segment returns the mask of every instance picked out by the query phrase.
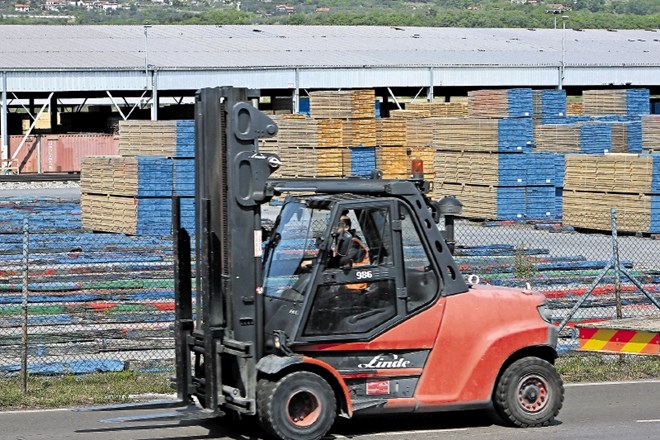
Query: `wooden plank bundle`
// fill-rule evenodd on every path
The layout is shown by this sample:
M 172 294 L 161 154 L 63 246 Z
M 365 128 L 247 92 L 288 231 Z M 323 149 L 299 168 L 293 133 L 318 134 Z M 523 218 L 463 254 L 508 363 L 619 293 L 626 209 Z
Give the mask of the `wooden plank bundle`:
M 642 146 L 645 151 L 660 151 L 660 115 L 648 115 L 641 118 L 642 127 Z
M 332 119 L 320 120 L 316 120 L 301 118 L 286 118 L 279 121 L 279 128 L 277 136 L 277 142 L 280 149 L 306 147 L 324 148 L 331 147 L 338 147 L 343 145 L 343 124 L 341 120 Z
M 650 154 L 607 154 L 603 156 L 581 155 L 566 155 L 564 185 L 565 189 L 580 191 L 612 193 L 660 194 L 660 155 Z
M 462 217 L 478 219 L 521 220 L 525 218 L 525 187 L 501 187 L 480 185 L 449 183 L 443 183 L 436 180 L 433 189 L 433 199 L 439 199 L 445 196 L 456 196 L 463 204 Z
M 310 103 L 310 114 L 313 119 L 350 119 L 373 118 L 375 115 L 375 91 L 372 89 L 367 89 L 359 90 L 333 91 L 318 91 L 309 93 Z
M 617 208 L 617 225 L 620 231 L 652 233 L 660 233 L 660 155 L 642 154 L 609 154 L 604 156 L 566 155 L 566 173 L 564 183 L 563 206 L 564 223 L 572 226 L 602 230 L 610 230 L 610 208 Z
M 535 151 L 543 152 L 566 153 L 585 153 L 600 154 L 610 151 L 612 140 L 612 130 L 610 124 L 596 123 L 578 123 L 570 124 L 542 124 L 534 126 L 534 137 Z
M 172 199 L 165 197 L 151 197 L 147 198 L 81 193 L 81 215 L 83 228 L 95 231 L 100 231 L 120 233 L 132 235 L 166 235 L 171 234 Z M 190 230 L 194 230 L 194 198 L 182 198 L 182 223 Z
M 583 106 L 582 102 L 568 102 L 566 105 L 566 116 L 580 116 L 584 114 L 583 110 Z
M 496 152 L 520 152 L 531 151 L 533 140 L 533 123 L 531 118 L 488 119 L 468 118 L 433 118 L 433 144 L 438 150 L 453 151 Z
M 405 110 L 410 111 L 427 112 L 429 117 L 464 117 L 468 116 L 467 107 L 467 102 L 412 102 L 405 105 Z
M 433 141 L 433 119 L 422 118 L 418 119 L 385 118 L 376 120 L 376 144 L 380 146 L 410 146 L 419 147 L 432 145 Z
M 375 147 L 377 143 L 376 139 L 377 137 L 376 118 L 371 118 L 369 119 L 350 119 L 342 121 L 342 140 L 341 145 L 348 147 L 357 147 L 361 146 L 368 147 Z
M 434 169 L 436 173 L 436 182 L 443 183 L 453 183 L 498 186 L 524 186 L 526 182 L 525 175 L 526 175 L 525 154 L 508 154 L 465 152 L 437 152 L 434 161 Z
M 150 156 L 192 158 L 195 152 L 194 120 L 172 120 L 164 121 L 130 120 L 119 122 L 119 155 L 124 156 Z
M 611 147 L 610 152 L 615 153 L 642 153 L 642 129 L 641 122 L 637 121 L 632 121 L 630 122 L 609 122 L 611 129 Z
M 566 90 L 533 90 L 533 117 L 536 118 L 562 117 L 566 116 Z
M 410 177 L 411 173 L 411 164 L 413 159 L 419 159 L 423 160 L 425 167 L 425 176 L 432 176 L 433 172 L 432 168 L 435 154 L 433 147 L 417 147 L 395 146 L 377 147 L 376 154 L 376 165 L 383 173 L 383 177 L 387 179 L 406 179 Z
M 650 110 L 650 93 L 648 89 L 617 89 L 615 90 L 585 90 L 582 95 L 583 113 L 590 115 L 606 115 L 610 114 L 621 115 L 640 115 L 649 114 Z
M 300 177 L 304 178 L 325 177 L 343 177 L 346 173 L 346 169 L 350 170 L 350 153 L 347 148 L 325 148 L 303 147 L 294 147 L 286 148 L 280 147 L 279 153 L 282 164 L 274 177 Z
M 398 109 L 396 110 L 390 110 L 389 114 L 391 119 L 410 119 L 427 118 L 431 116 L 429 111 L 425 109 L 423 110 L 416 110 Z
M 611 231 L 611 221 L 610 212 L 611 208 L 615 208 L 617 217 L 617 230 L 624 232 L 660 233 L 660 196 L 656 195 L 593 192 L 570 190 L 564 189 L 563 196 L 563 224 L 585 229 Z
M 467 108 L 469 117 L 503 118 L 526 117 L 531 117 L 533 113 L 533 96 L 532 89 L 524 88 L 517 89 L 497 90 L 477 90 L 468 92 L 468 103 Z

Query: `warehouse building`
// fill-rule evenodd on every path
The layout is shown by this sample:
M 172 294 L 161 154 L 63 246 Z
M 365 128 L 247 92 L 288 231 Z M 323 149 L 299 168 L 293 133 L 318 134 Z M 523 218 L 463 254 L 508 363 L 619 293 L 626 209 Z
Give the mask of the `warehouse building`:
M 27 136 L 39 130 L 52 133 L 111 132 L 120 119 L 184 119 L 192 117 L 192 98 L 198 88 L 228 85 L 261 89 L 267 100 L 261 105 L 299 111 L 300 99 L 313 90 L 374 88 L 385 110 L 399 106 L 398 97 L 406 96 L 429 101 L 464 95 L 472 89 L 526 87 L 537 89 L 565 89 L 571 95 L 588 89 L 644 87 L 654 96 L 660 93 L 660 33 L 656 30 L 616 30 L 538 29 L 480 29 L 446 28 L 256 26 L 0 26 L 0 88 L 2 92 L 1 124 L 3 169 L 7 169 L 16 151 L 10 151 L 10 135 Z

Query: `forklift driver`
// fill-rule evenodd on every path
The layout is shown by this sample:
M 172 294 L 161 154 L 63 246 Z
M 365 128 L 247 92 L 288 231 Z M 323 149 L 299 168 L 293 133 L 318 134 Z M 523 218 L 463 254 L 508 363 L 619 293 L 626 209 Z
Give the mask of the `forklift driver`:
M 346 215 L 342 215 L 332 239 L 334 239 L 332 249 L 333 254 L 328 265 L 329 268 L 336 268 L 349 269 L 354 265 L 360 265 L 369 264 L 368 252 L 367 248 L 356 235 L 355 230 L 351 228 L 351 219 Z

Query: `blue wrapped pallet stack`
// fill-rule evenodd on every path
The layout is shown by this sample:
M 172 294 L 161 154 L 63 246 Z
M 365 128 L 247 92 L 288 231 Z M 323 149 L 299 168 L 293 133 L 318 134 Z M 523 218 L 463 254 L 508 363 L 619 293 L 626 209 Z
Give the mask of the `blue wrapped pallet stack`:
M 349 147 L 351 164 L 350 165 L 351 175 L 356 176 L 365 177 L 369 176 L 376 167 L 376 147 Z

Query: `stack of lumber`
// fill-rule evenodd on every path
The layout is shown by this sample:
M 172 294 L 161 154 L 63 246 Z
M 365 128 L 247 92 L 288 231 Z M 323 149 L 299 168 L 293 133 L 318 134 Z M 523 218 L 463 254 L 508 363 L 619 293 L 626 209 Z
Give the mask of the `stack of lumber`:
M 650 93 L 648 89 L 617 89 L 615 90 L 589 90 L 583 91 L 582 97 L 583 109 L 583 114 L 594 115 L 606 115 L 610 114 L 621 115 L 640 115 L 649 114 L 650 110 Z
M 412 102 L 406 104 L 405 107 L 406 111 L 427 112 L 429 117 L 467 117 L 467 103 L 459 102 Z
M 464 196 L 473 196 L 492 202 L 498 209 L 486 210 L 467 201 L 470 206 L 465 216 L 473 218 L 501 220 L 516 219 L 543 219 L 558 217 L 555 182 L 555 155 L 550 153 L 525 153 L 519 154 L 505 153 L 447 152 L 436 152 L 434 167 L 436 172 L 435 187 L 447 189 L 451 192 L 445 195 L 457 195 L 455 185 L 462 185 L 461 192 Z M 507 208 L 508 204 L 513 204 L 512 210 Z M 479 213 L 486 213 L 484 217 L 479 217 Z
M 520 152 L 531 151 L 533 140 L 533 123 L 531 118 L 487 119 L 465 118 L 435 118 L 433 122 L 433 144 L 438 150 L 451 151 L 498 152 Z
M 363 90 L 329 91 L 309 92 L 310 104 L 310 114 L 313 119 L 350 119 L 371 118 L 375 118 L 375 91 L 372 88 Z
M 566 116 L 580 116 L 584 114 L 583 110 L 583 106 L 582 102 L 568 102 L 566 105 Z
M 429 110 L 416 110 L 400 109 L 398 110 L 390 110 L 389 114 L 391 119 L 411 119 L 426 118 L 431 116 Z
M 316 120 L 308 119 L 304 118 L 285 118 L 279 121 L 279 128 L 277 136 L 277 141 L 280 151 L 289 148 L 310 147 L 321 148 L 342 146 L 343 142 L 342 129 L 342 121 L 329 119 L 323 120 Z
M 83 228 L 94 231 L 144 235 L 162 235 L 171 233 L 172 195 L 182 196 L 182 223 L 194 230 L 195 165 L 194 160 L 195 144 L 194 121 L 121 121 L 119 134 L 120 156 L 91 156 L 84 159 L 81 165 L 81 215 Z
M 96 231 L 120 233 L 131 235 L 171 235 L 171 228 L 172 202 L 170 198 L 158 197 L 129 197 L 114 195 L 105 195 L 81 193 L 81 207 L 83 228 Z M 194 227 L 194 198 L 182 198 L 182 224 L 192 230 Z
M 610 208 L 616 208 L 618 229 L 622 231 L 649 233 L 660 233 L 660 176 L 660 155 L 609 154 L 604 156 L 566 155 L 566 171 L 564 183 L 563 206 L 564 223 L 576 227 L 610 231 Z
M 437 152 L 434 161 L 434 169 L 436 173 L 436 183 L 454 183 L 497 186 L 522 186 L 526 185 L 525 177 L 526 173 L 526 154 L 509 154 L 462 152 Z
M 369 147 L 375 147 L 377 144 L 377 137 L 376 118 L 370 118 L 368 119 L 350 119 L 336 122 L 341 122 L 342 138 L 341 145 L 348 147 L 356 147 L 360 146 Z
M 648 115 L 641 118 L 642 129 L 642 146 L 645 151 L 656 151 L 660 150 L 660 115 Z
M 419 147 L 432 145 L 433 141 L 433 126 L 435 118 L 408 119 L 386 118 L 376 120 L 376 144 L 380 146 L 410 146 Z
M 642 127 L 641 122 L 636 121 L 634 122 L 614 122 L 608 123 L 611 128 L 611 147 L 610 152 L 615 153 L 642 153 Z
M 124 156 L 186 157 L 190 158 L 194 157 L 195 150 L 194 121 L 188 120 L 154 121 L 137 120 L 133 121 L 119 121 L 119 155 Z
M 542 124 L 535 126 L 534 131 L 535 151 L 542 152 L 567 153 L 582 153 L 601 154 L 611 149 L 611 126 L 607 124 L 591 123 L 578 123 L 576 124 Z
M 407 134 L 408 120 L 395 118 L 382 118 L 376 120 L 376 143 L 380 146 L 406 146 Z
M 349 148 L 350 156 L 350 175 L 355 176 L 368 177 L 376 167 L 376 147 L 360 147 L 358 148 Z
M 519 89 L 497 90 L 478 90 L 468 92 L 468 117 L 503 118 L 531 117 L 533 113 L 533 96 L 532 89 L 524 88 Z
M 521 220 L 525 218 L 525 187 L 501 187 L 453 183 L 439 183 L 435 182 L 433 189 L 433 199 L 439 199 L 445 196 L 456 196 L 463 204 L 462 217 L 478 219 Z
M 383 177 L 387 179 L 406 179 L 410 177 L 411 173 L 411 164 L 413 159 L 422 159 L 425 165 L 425 176 L 430 176 L 433 174 L 432 165 L 434 161 L 434 151 L 433 147 L 424 147 L 388 146 L 377 148 L 376 155 L 376 165 L 383 173 Z
M 536 119 L 541 119 L 562 117 L 566 117 L 566 94 L 565 90 L 533 90 L 533 117 Z
M 347 148 L 322 148 L 306 147 L 284 148 L 280 148 L 279 154 L 282 165 L 273 177 L 299 177 L 304 178 L 327 177 L 342 177 L 347 174 L 347 169 L 350 170 L 350 153 Z

